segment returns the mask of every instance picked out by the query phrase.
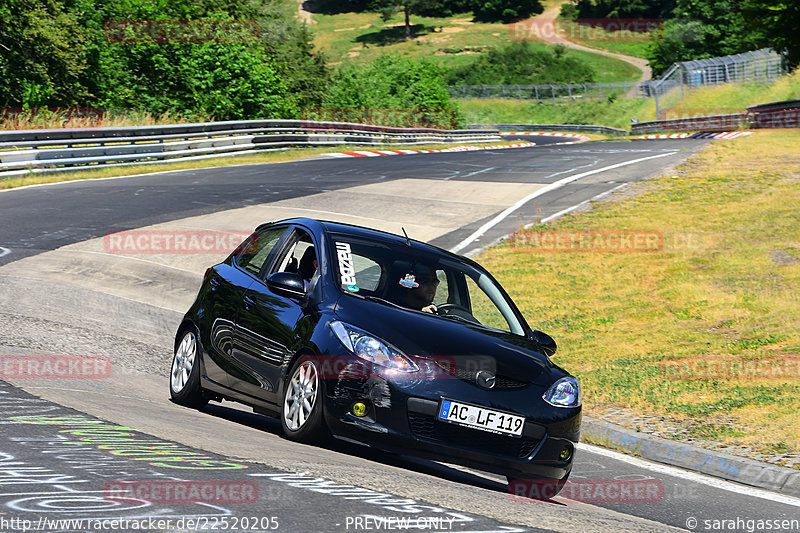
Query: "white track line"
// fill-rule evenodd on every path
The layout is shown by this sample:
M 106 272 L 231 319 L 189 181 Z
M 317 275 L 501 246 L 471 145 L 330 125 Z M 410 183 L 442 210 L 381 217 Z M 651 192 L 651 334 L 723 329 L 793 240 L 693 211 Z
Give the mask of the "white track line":
M 11 250 L 3 247 L 0 247 L 0 257 L 6 256 L 7 255 L 11 253 Z
M 652 462 L 593 445 L 580 443 L 578 449 L 630 464 L 635 467 L 720 489 L 751 497 L 759 498 L 800 508 L 800 498 L 790 496 L 775 492 L 748 486 L 676 467 Z
M 567 184 L 582 178 L 607 171 L 645 161 L 677 154 L 677 151 L 655 155 L 628 161 L 570 176 L 557 181 L 542 188 L 528 195 L 500 213 L 482 226 L 468 237 L 451 249 L 452 253 L 457 253 L 465 248 L 493 227 L 501 222 L 511 214 L 523 206 L 531 200 L 537 197 L 557 189 Z
M 568 213 L 577 209 L 591 202 L 599 200 L 630 184 L 628 183 L 623 183 L 608 191 L 603 192 L 591 198 L 573 206 L 565 209 L 543 219 L 538 223 L 545 224 Z

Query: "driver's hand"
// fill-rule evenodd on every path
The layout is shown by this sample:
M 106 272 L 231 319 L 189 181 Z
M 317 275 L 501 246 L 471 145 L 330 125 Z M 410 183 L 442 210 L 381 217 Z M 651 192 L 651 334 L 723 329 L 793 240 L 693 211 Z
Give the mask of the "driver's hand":
M 422 308 L 421 311 L 434 314 L 438 314 L 438 310 L 436 306 L 437 305 L 432 304 Z

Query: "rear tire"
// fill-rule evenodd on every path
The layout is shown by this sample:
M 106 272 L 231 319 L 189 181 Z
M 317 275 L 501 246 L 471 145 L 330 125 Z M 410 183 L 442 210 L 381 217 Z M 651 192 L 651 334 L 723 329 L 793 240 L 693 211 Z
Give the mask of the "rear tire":
M 200 344 L 195 330 L 191 328 L 184 332 L 179 343 L 177 342 L 170 374 L 170 393 L 172 401 L 180 405 L 198 409 L 206 405 L 208 401 L 200 385 Z
M 288 439 L 308 443 L 322 441 L 327 435 L 327 431 L 322 414 L 322 383 L 318 364 L 312 359 L 302 357 L 295 362 L 290 371 L 284 389 L 283 399 L 280 418 L 284 434 Z

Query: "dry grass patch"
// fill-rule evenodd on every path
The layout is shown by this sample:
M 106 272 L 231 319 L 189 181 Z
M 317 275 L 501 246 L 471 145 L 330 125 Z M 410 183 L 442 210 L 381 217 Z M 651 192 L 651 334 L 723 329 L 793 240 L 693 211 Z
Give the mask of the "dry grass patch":
M 615 202 L 598 203 L 591 211 L 562 218 L 549 226 L 530 228 L 534 231 L 557 229 L 567 231 L 623 230 L 655 232 L 663 236 L 663 246 L 653 253 L 547 253 L 533 246 L 500 245 L 485 252 L 479 260 L 495 273 L 514 296 L 533 325 L 554 335 L 561 347 L 555 359 L 582 379 L 587 415 L 596 415 L 611 404 L 634 414 L 654 413 L 686 427 L 689 436 L 745 446 L 765 452 L 779 448 L 800 452 L 800 300 L 797 296 L 800 278 L 800 154 L 797 150 L 800 130 L 762 132 L 730 142 L 716 142 L 670 174 L 640 185 L 640 194 Z

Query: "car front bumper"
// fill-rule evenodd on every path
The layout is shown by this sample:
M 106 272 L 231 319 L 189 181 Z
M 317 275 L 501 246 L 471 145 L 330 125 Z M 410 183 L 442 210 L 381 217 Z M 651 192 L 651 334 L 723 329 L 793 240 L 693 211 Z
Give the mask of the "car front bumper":
M 528 405 L 542 396 L 528 391 L 485 391 L 457 379 L 417 380 L 394 380 L 372 373 L 369 378 L 346 378 L 326 383 L 325 414 L 326 422 L 334 436 L 347 439 L 388 451 L 472 467 L 516 478 L 543 479 L 563 479 L 569 474 L 580 432 L 581 408 L 558 408 L 545 405 L 541 417 L 515 409 L 514 405 Z M 522 437 L 501 435 L 469 427 L 465 427 L 438 420 L 437 415 L 442 397 L 526 416 Z M 357 403 L 365 403 L 366 413 L 357 417 L 352 407 Z

